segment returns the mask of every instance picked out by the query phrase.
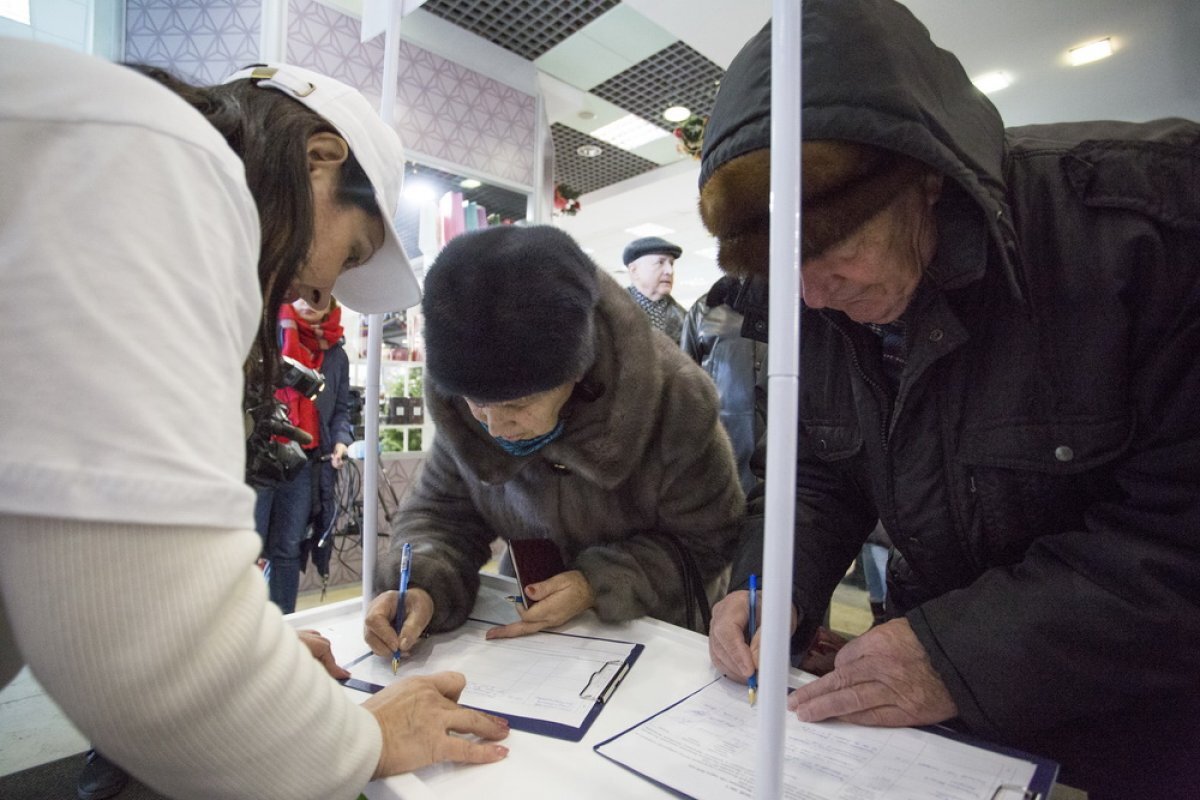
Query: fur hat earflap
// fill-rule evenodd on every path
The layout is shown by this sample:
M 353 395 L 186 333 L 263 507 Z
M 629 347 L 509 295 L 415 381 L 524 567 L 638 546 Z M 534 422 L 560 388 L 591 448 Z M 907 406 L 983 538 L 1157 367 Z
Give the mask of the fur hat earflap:
M 883 148 L 845 141 L 811 140 L 802 144 L 802 260 L 817 256 L 855 231 L 908 187 L 917 185 L 928 169 L 919 162 Z M 700 192 L 700 214 L 707 228 L 719 240 L 718 263 L 724 271 L 741 277 L 754 274 L 767 275 L 769 268 L 769 243 L 770 149 L 762 148 L 731 159 L 714 170 Z
M 443 394 L 485 402 L 501 402 L 540 393 L 583 376 L 595 360 L 594 309 L 598 300 L 597 267 L 568 234 L 551 226 L 501 226 L 463 234 L 449 241 L 426 275 L 423 303 L 427 374 L 433 387 Z
M 759 149 L 734 158 L 716 169 L 700 191 L 699 208 L 701 219 L 709 231 L 718 241 L 718 265 L 727 273 L 742 278 L 756 273 L 765 276 L 769 270 L 769 237 L 770 149 Z

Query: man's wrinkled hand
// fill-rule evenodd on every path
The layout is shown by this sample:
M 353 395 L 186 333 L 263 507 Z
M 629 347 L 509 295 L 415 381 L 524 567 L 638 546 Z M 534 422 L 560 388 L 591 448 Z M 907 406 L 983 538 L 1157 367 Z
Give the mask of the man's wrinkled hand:
M 374 654 L 382 656 L 390 656 L 398 649 L 405 655 L 417 644 L 433 616 L 434 604 L 430 595 L 422 589 L 411 587 L 406 592 L 407 617 L 399 634 L 394 630 L 394 624 L 399 592 L 393 590 L 381 593 L 369 606 L 364 622 L 364 639 Z
M 749 591 L 739 590 L 730 593 L 713 606 L 708 639 L 710 658 L 716 668 L 729 677 L 745 681 L 758 669 L 759 639 L 757 631 L 749 646 L 746 641 L 749 617 Z
M 411 677 L 392 684 L 368 698 L 362 705 L 375 716 L 383 734 L 383 747 L 373 778 L 381 778 L 445 761 L 482 764 L 502 760 L 509 753 L 505 746 L 474 741 L 450 733 L 471 734 L 493 742 L 505 738 L 509 732 L 508 722 L 502 718 L 459 706 L 456 702 L 465 686 L 465 676 L 455 672 L 443 672 L 425 676 Z
M 788 708 L 796 713 L 800 720 L 813 722 L 834 718 L 858 724 L 895 727 L 934 724 L 957 716 L 957 708 L 944 683 L 932 667 L 927 654 L 905 619 L 897 619 L 873 628 L 848 643 L 837 653 L 833 671 L 792 692 L 788 699 Z
M 594 605 L 594 597 L 590 585 L 581 571 L 571 570 L 554 576 L 544 581 L 524 586 L 525 594 L 535 601 L 529 608 L 517 607 L 522 621 L 489 629 L 486 634 L 486 639 L 511 638 L 526 635 L 564 624 Z
M 710 658 L 714 666 L 728 677 L 746 681 L 759 667 L 761 640 L 762 603 L 759 604 L 755 635 L 747 645 L 746 639 L 749 617 L 749 593 L 746 589 L 731 592 L 713 606 L 708 639 Z M 794 632 L 798 621 L 798 613 L 793 605 L 791 609 L 789 633 Z

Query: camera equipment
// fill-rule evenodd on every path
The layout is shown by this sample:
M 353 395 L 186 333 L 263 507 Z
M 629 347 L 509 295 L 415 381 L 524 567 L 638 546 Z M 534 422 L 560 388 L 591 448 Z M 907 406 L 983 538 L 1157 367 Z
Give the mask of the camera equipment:
M 266 398 L 251 396 L 247 386 L 247 443 L 246 482 L 257 489 L 292 480 L 307 461 L 307 456 L 300 445 L 310 443 L 313 439 L 308 433 L 292 425 L 288 418 L 286 405 L 276 400 L 273 395 Z M 278 388 L 290 387 L 312 399 L 324 388 L 324 379 L 321 374 L 285 356 L 282 360 Z
M 288 356 L 281 356 L 282 368 L 279 383 L 280 388 L 290 387 L 313 400 L 324 387 L 324 378 L 320 373 L 301 364 Z

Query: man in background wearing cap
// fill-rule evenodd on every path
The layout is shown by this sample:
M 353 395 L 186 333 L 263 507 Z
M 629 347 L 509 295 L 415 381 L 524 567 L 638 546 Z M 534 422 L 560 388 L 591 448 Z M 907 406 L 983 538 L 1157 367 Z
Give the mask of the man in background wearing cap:
M 623 262 L 630 274 L 631 284 L 628 288 L 628 292 L 649 317 L 653 328 L 664 332 L 669 338 L 678 343 L 682 333 L 686 310 L 670 295 L 674 278 L 674 263 L 681 254 L 682 248 L 659 237 L 650 236 L 638 239 L 628 244 L 623 252 Z
M 392 628 L 398 592 L 381 594 L 369 609 L 367 642 L 383 655 L 417 646 L 421 632 L 454 630 L 467 619 L 494 539 L 550 539 L 560 550 L 567 571 L 522 588 L 537 602 L 520 612 L 523 621 L 491 630 L 489 637 L 518 636 L 561 624 L 591 607 L 604 622 L 619 622 L 647 615 L 703 632 L 710 605 L 722 593 L 744 503 L 729 442 L 719 422 L 717 396 L 711 379 L 672 342 L 652 333 L 646 317 L 615 281 L 593 263 L 567 234 L 551 226 L 504 226 L 456 236 L 439 255 L 427 275 L 423 300 L 427 407 L 436 427 L 432 452 L 393 526 L 390 551 L 379 559 L 377 586 L 396 585 L 402 543 L 413 545 L 406 620 L 399 636 Z
M 1200 797 L 1200 338 L 1200 126 L 1183 120 L 1059 124 L 1009 130 L 953 57 L 932 44 L 923 25 L 893 0 L 807 0 L 803 3 L 802 336 L 793 600 L 798 616 L 795 645 L 804 648 L 834 588 L 880 519 L 894 542 L 887 599 L 893 618 L 842 648 L 833 672 L 795 691 L 787 702 L 802 720 L 840 719 L 874 725 L 948 724 L 1061 762 L 1061 782 L 1087 790 L 1092 799 Z M 745 46 L 726 73 L 706 131 L 700 181 L 702 218 L 719 240 L 720 266 L 733 274 L 767 274 L 769 261 L 770 27 Z M 709 648 L 716 665 L 743 679 L 754 665 L 745 641 L 746 591 L 734 591 L 715 608 Z M 731 577 L 736 590 L 761 561 L 761 536 L 747 540 Z
M 256 560 L 263 543 L 253 527 L 254 494 L 245 483 L 248 459 L 264 453 L 248 436 L 245 413 L 273 400 L 279 353 L 275 326 L 279 306 L 298 298 L 323 311 L 331 297 L 367 313 L 406 308 L 420 296 L 392 225 L 405 161 L 399 139 L 354 87 L 288 64 L 258 67 L 217 86 L 193 86 L 153 67 L 134 70 L 41 42 L 3 38 L 0 50 L 0 316 L 6 324 L 0 352 L 6 371 L 0 411 L 0 686 L 24 663 L 78 729 L 133 776 L 176 800 L 355 798 L 369 780 L 444 760 L 491 762 L 505 757 L 506 722 L 456 704 L 466 679 L 455 672 L 404 680 L 356 704 L 331 677 L 347 677 L 318 633 L 295 631 L 268 600 Z M 93 798 L 113 787 L 83 786 Z M 470 731 L 489 741 L 450 735 Z

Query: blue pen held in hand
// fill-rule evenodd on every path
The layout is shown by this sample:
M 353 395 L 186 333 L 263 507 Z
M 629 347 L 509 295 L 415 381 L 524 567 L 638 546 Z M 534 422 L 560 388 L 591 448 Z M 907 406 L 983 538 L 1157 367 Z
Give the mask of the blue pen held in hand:
M 398 588 L 398 597 L 394 623 L 395 632 L 399 635 L 406 619 L 406 596 L 410 575 L 412 551 L 410 543 L 404 543 L 402 549 Z M 393 674 L 397 673 L 402 654 L 400 649 L 396 649 L 393 654 L 392 665 Z
M 756 574 L 751 574 L 749 578 L 749 612 L 748 631 L 751 644 L 756 631 L 756 622 L 758 581 Z M 748 696 L 751 706 L 755 705 L 758 682 L 757 677 L 757 670 L 751 674 L 748 680 Z

